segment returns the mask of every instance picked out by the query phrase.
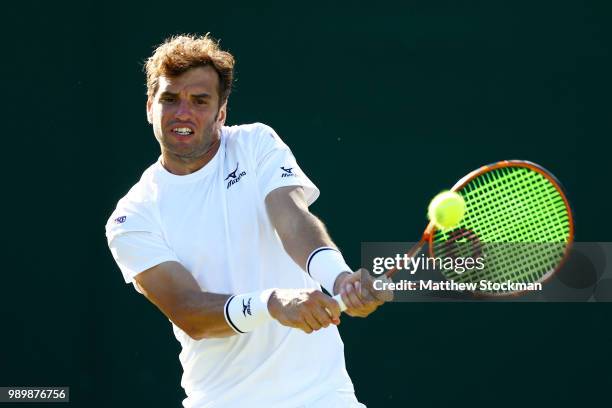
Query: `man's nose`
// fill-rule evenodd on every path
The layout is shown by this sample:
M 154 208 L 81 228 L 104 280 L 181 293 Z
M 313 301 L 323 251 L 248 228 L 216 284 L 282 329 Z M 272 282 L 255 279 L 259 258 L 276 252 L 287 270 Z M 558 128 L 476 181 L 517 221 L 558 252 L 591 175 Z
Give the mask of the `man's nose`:
M 189 102 L 185 100 L 181 100 L 175 113 L 175 117 L 180 120 L 182 120 L 189 119 L 191 114 L 190 105 L 189 107 Z

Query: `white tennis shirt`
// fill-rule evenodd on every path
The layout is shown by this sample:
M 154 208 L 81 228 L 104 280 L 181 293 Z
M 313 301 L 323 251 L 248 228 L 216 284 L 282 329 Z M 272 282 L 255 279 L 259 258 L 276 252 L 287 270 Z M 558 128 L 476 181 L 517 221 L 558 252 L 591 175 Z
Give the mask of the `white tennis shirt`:
M 158 161 L 146 170 L 137 184 L 121 199 L 106 225 L 106 233 L 110 249 L 127 283 L 132 282 L 137 274 L 162 262 L 177 261 L 189 269 L 204 292 L 237 294 L 270 288 L 321 288 L 287 254 L 267 215 L 264 200 L 267 194 L 279 187 L 296 185 L 303 186 L 309 205 L 320 195 L 318 189 L 301 170 L 290 150 L 270 127 L 256 123 L 222 128 L 220 148 L 212 160 L 195 173 L 180 176 L 169 173 Z M 283 326 L 274 320 L 250 333 L 215 339 L 194 340 L 173 324 L 174 334 L 182 346 L 180 358 L 184 371 L 181 383 L 188 396 L 183 402 L 185 407 L 292 407 L 303 405 L 331 392 L 354 392 L 352 383 L 346 371 L 342 343 L 337 329 L 334 325 L 310 334 Z

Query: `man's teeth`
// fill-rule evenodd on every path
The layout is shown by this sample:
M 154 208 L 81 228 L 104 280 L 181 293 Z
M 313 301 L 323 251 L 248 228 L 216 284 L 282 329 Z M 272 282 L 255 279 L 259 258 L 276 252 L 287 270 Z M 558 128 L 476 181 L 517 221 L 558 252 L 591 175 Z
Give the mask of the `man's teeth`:
M 187 128 L 174 128 L 173 131 L 179 134 L 184 135 L 188 135 L 193 133 L 193 131 L 191 129 Z

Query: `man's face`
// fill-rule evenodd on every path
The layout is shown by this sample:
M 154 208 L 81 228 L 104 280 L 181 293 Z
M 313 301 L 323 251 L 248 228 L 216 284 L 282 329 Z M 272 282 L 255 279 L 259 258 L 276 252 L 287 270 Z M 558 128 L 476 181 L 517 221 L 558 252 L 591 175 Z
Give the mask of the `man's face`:
M 195 162 L 209 151 L 219 137 L 219 131 L 225 120 L 226 114 L 226 106 L 219 107 L 220 98 L 218 93 L 219 77 L 215 70 L 210 65 L 191 69 L 177 77 L 168 78 L 163 76 L 159 77 L 159 86 L 155 95 L 147 101 L 147 112 L 148 120 L 153 126 L 155 136 L 160 143 L 164 157 L 170 156 L 172 160 L 178 160 L 182 162 Z

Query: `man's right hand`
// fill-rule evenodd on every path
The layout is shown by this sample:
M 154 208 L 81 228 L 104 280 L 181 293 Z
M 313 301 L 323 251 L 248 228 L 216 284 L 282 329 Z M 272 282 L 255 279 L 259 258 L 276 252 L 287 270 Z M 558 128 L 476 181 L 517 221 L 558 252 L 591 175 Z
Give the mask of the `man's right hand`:
M 270 296 L 268 303 L 268 309 L 272 317 L 279 321 L 283 325 L 300 329 L 307 333 L 311 333 L 322 328 L 326 328 L 331 324 L 340 325 L 340 316 L 341 312 L 337 302 L 320 291 L 313 289 L 275 289 Z

